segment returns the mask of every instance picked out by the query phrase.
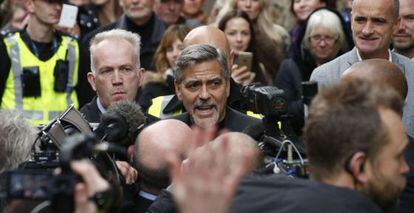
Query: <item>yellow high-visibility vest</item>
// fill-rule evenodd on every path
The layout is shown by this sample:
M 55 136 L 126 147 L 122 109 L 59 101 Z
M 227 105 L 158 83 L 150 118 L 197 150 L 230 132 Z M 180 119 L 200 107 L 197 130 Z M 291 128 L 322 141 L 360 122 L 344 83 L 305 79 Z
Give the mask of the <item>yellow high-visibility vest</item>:
M 79 106 L 76 93 L 74 89 L 78 82 L 79 48 L 77 41 L 71 37 L 65 36 L 61 36 L 61 43 L 54 55 L 46 61 L 42 61 L 35 56 L 23 41 L 19 32 L 9 36 L 4 39 L 11 62 L 11 69 L 7 78 L 0 108 L 5 109 L 15 109 L 23 112 L 24 116 L 33 124 L 46 124 L 55 118 L 71 104 L 75 104 L 75 108 Z M 24 67 L 29 69 L 32 67 L 38 67 L 40 80 L 40 97 L 23 97 L 23 90 L 21 78 Z M 54 91 L 54 68 L 58 59 L 68 60 L 68 81 L 65 92 L 58 92 Z
M 151 100 L 152 102 L 152 103 L 148 110 L 148 114 L 149 114 L 158 118 L 163 119 L 169 118 L 173 116 L 178 115 L 182 113 L 182 110 L 178 110 L 171 113 L 172 114 L 167 114 L 163 113 L 163 111 L 164 109 L 174 96 L 175 95 L 168 95 L 164 96 L 159 96 Z

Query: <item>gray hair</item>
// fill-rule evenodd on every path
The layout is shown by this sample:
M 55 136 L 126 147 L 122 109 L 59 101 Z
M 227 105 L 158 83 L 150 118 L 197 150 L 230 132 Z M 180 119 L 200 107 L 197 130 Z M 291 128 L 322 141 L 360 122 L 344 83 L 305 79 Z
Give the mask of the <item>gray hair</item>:
M 396 19 L 398 19 L 399 15 L 399 9 L 400 5 L 399 0 L 392 0 L 393 7 L 392 9 L 393 17 Z M 354 4 L 355 0 L 352 3 L 352 7 Z
M 345 52 L 349 47 L 347 42 L 345 33 L 342 27 L 342 23 L 339 17 L 333 12 L 329 10 L 325 9 L 321 9 L 316 11 L 312 14 L 311 15 L 308 20 L 304 38 L 302 41 L 302 44 L 305 49 L 309 49 L 310 45 L 309 44 L 309 40 L 308 38 L 312 35 L 310 35 L 313 28 L 319 25 L 322 26 L 327 29 L 332 33 L 338 36 L 336 45 L 340 46 L 339 47 L 339 50 L 341 50 Z
M 230 79 L 231 74 L 230 70 L 228 66 L 226 54 L 219 49 L 207 44 L 197 44 L 186 47 L 178 58 L 176 62 L 177 67 L 173 72 L 174 77 L 177 83 L 181 83 L 183 80 L 183 73 L 185 69 L 194 65 L 194 64 L 203 62 L 211 60 L 216 60 L 220 63 L 221 71 L 222 76 L 226 79 Z
M 139 35 L 125 30 L 119 29 L 115 29 L 107 31 L 106 31 L 96 34 L 90 43 L 90 56 L 91 66 L 91 70 L 95 75 L 95 66 L 93 57 L 94 51 L 97 45 L 101 42 L 107 40 L 125 40 L 131 44 L 134 48 L 135 51 L 134 51 L 137 63 L 136 65 L 138 69 L 140 66 L 140 51 L 141 39 Z M 112 50 L 115 51 L 117 50 Z
M 3 122 L 0 122 L 0 173 L 1 173 L 7 170 L 16 169 L 19 165 L 25 161 L 29 160 L 31 148 L 35 140 L 36 136 L 36 128 L 30 125 L 24 118 L 21 113 L 14 110 L 6 110 L 2 109 L 4 110 L 0 110 L 0 120 Z

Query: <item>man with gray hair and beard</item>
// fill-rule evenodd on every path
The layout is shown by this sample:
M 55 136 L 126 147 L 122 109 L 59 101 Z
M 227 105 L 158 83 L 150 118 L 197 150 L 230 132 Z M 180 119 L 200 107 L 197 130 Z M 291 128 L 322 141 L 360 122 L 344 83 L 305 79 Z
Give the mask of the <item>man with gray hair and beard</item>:
M 190 126 L 194 124 L 202 128 L 207 128 L 217 125 L 219 129 L 223 128 L 232 131 L 241 131 L 249 125 L 259 124 L 259 120 L 243 114 L 227 106 L 227 102 L 230 92 L 230 83 L 231 73 L 226 59 L 226 55 L 220 50 L 212 46 L 205 44 L 198 45 L 192 45 L 185 48 L 177 60 L 177 67 L 173 72 L 175 80 L 174 84 L 178 99 L 182 101 L 187 112 L 172 118 L 183 121 Z

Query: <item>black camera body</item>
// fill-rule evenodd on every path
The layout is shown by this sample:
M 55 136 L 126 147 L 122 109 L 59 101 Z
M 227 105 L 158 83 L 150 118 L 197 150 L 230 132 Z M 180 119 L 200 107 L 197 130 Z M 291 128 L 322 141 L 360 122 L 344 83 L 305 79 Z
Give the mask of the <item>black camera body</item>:
M 288 112 L 288 104 L 286 96 L 283 90 L 273 86 L 265 86 L 258 84 L 254 84 L 242 87 L 241 92 L 242 96 L 246 98 L 249 104 L 248 109 L 249 110 L 263 115 L 262 124 L 264 131 L 259 140 L 259 145 L 265 156 L 266 167 L 278 168 L 276 169 L 272 169 L 272 172 L 298 177 L 306 177 L 309 173 L 307 166 L 307 159 L 301 158 L 305 153 L 304 149 L 291 127 L 289 121 L 291 117 Z M 293 153 L 296 153 L 300 160 L 293 160 Z
M 80 179 L 72 173 L 63 173 L 59 175 L 54 175 L 52 171 L 50 170 L 43 171 L 35 169 L 21 169 L 19 170 L 9 171 L 6 176 L 7 180 L 6 195 L 8 200 L 20 199 L 44 201 L 49 200 L 51 203 L 51 209 L 59 209 L 60 212 L 73 212 L 74 208 L 73 197 L 75 185 Z
M 241 88 L 241 93 L 243 97 L 247 98 L 250 106 L 248 108 L 254 112 L 259 113 L 265 116 L 272 116 L 281 117 L 287 113 L 287 102 L 286 97 L 284 91 L 276 87 L 270 86 L 264 86 L 256 84 L 245 86 Z
M 85 121 L 79 112 L 71 106 L 57 118 L 49 124 L 41 127 L 37 138 L 32 147 L 31 160 L 21 164 L 18 170 L 10 171 L 6 174 L 6 185 L 3 192 L 8 200 L 13 200 L 42 201 L 46 201 L 50 202 L 51 208 L 62 213 L 73 212 L 74 208 L 74 203 L 73 199 L 75 186 L 82 179 L 73 173 L 70 166 L 70 162 L 74 160 L 87 159 L 94 161 L 96 146 L 100 141 L 93 134 L 87 121 Z M 60 175 L 53 174 L 57 167 L 61 170 Z M 108 156 L 104 162 L 111 160 Z M 110 168 L 111 172 L 117 168 Z M 96 162 L 97 165 L 102 162 Z

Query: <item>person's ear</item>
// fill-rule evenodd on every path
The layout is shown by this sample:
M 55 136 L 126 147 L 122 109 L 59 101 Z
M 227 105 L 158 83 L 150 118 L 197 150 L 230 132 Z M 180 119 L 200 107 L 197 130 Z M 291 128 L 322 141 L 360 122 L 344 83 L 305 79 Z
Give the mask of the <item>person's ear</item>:
M 26 0 L 24 6 L 25 4 L 25 7 L 29 13 L 34 13 L 35 9 L 35 8 L 33 0 Z
M 175 91 L 177 96 L 179 100 L 182 100 L 182 92 L 179 84 L 175 79 L 174 83 Z
M 228 98 L 230 95 L 231 81 L 232 81 L 231 78 L 231 76 L 229 80 L 227 80 L 226 89 L 226 97 Z
M 88 72 L 87 75 L 87 79 L 93 90 L 96 92 L 96 88 L 95 77 L 93 73 L 92 72 Z
M 143 82 L 144 78 L 145 69 L 143 68 L 139 68 L 138 71 L 138 76 L 140 85 L 142 82 Z
M 347 167 L 348 172 L 353 176 L 354 180 L 355 180 L 360 183 L 367 183 L 369 179 L 369 177 L 366 169 L 367 157 L 365 153 L 361 151 L 360 151 L 353 154 L 348 162 Z

